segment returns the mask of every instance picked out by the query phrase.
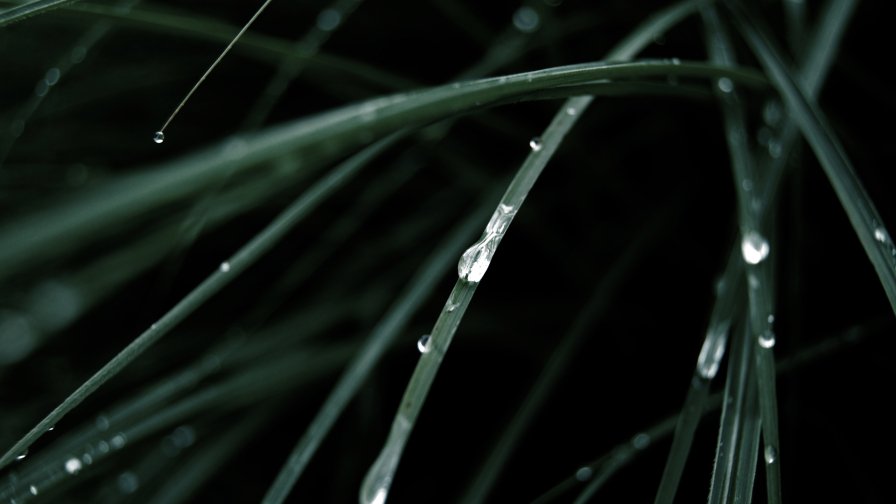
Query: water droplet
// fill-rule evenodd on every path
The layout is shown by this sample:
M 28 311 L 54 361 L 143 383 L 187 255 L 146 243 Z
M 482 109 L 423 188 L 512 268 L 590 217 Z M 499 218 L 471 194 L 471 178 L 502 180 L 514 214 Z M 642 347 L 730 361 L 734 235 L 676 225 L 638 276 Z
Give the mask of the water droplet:
M 877 241 L 885 244 L 888 240 L 888 236 L 886 230 L 882 227 L 876 227 L 874 231 L 874 236 Z
M 731 79 L 726 77 L 723 77 L 717 80 L 717 85 L 720 91 L 724 93 L 731 93 L 734 89 L 734 84 Z
M 783 115 L 780 105 L 775 101 L 768 101 L 763 108 L 762 114 L 764 122 L 771 126 L 777 125 L 780 121 Z
M 770 251 L 770 247 L 767 240 L 759 233 L 751 230 L 744 234 L 741 246 L 741 249 L 744 260 L 749 264 L 758 264 L 768 257 Z
M 430 334 L 423 334 L 417 342 L 417 347 L 420 353 L 427 353 L 430 349 Z
M 383 504 L 386 500 L 399 460 L 411 428 L 411 422 L 403 415 L 399 414 L 393 422 L 388 439 L 383 449 L 365 476 L 360 492 L 360 503 L 365 504 Z
M 678 58 L 673 58 L 670 60 L 673 65 L 679 65 L 681 64 L 681 60 Z
M 219 269 L 222 273 L 226 273 L 230 271 L 231 267 L 230 263 L 225 261 L 220 264 Z
M 340 25 L 342 21 L 342 16 L 339 11 L 331 8 L 327 8 L 320 12 L 315 23 L 319 29 L 323 31 L 332 31 Z
M 566 110 L 566 114 L 570 116 L 572 116 L 576 115 L 577 112 L 575 108 L 573 107 L 567 107 Z
M 730 321 L 725 320 L 709 328 L 698 358 L 697 369 L 698 374 L 703 378 L 707 380 L 712 380 L 719 370 L 720 364 L 725 352 L 725 347 L 730 326 Z
M 540 22 L 540 17 L 537 11 L 532 8 L 527 6 L 523 6 L 516 10 L 512 18 L 514 26 L 520 31 L 526 33 L 530 33 L 538 29 Z
M 501 203 L 492 216 L 481 239 L 465 251 L 458 262 L 458 274 L 461 279 L 468 282 L 475 283 L 480 281 L 488 268 L 497 248 L 516 212 L 515 208 Z
M 777 450 L 772 445 L 766 445 L 764 452 L 764 457 L 767 464 L 771 464 L 776 462 L 777 458 Z
M 760 282 L 758 278 L 755 274 L 750 273 L 748 276 L 748 285 L 750 289 L 756 289 L 760 286 Z
M 647 433 L 641 432 L 634 436 L 631 442 L 634 448 L 641 450 L 645 448 L 649 445 L 651 441 L 651 437 Z
M 48 86 L 52 86 L 56 84 L 59 80 L 61 76 L 61 73 L 59 69 L 55 67 L 48 69 L 44 79 Z
M 102 440 L 97 443 L 97 448 L 100 453 L 107 453 L 110 451 L 110 447 L 108 443 Z
M 127 436 L 123 433 L 119 433 L 113 437 L 110 441 L 111 446 L 115 449 L 119 449 L 123 447 L 127 441 Z
M 780 157 L 783 152 L 783 148 L 781 142 L 775 139 L 771 139 L 768 144 L 768 150 L 770 158 L 776 159 Z
M 450 299 L 446 302 L 445 309 L 448 312 L 453 312 L 458 307 L 458 303 L 456 303 L 451 299 Z
M 70 61 L 75 64 L 82 62 L 86 56 L 87 48 L 83 46 L 77 46 L 73 48 L 70 54 Z
M 81 462 L 78 458 L 72 457 L 65 462 L 65 468 L 66 472 L 72 475 L 77 474 L 83 467 Z
M 35 496 L 39 494 L 38 488 L 34 485 L 30 485 L 29 488 L 30 493 Z
M 55 428 L 55 426 L 52 426 L 47 429 L 47 432 L 53 431 Z
M 127 471 L 120 474 L 117 480 L 119 490 L 123 494 L 133 494 L 139 487 L 139 480 L 136 474 L 130 471 Z
M 583 466 L 577 470 L 575 476 L 578 481 L 583 482 L 589 480 L 593 474 L 593 470 L 587 466 Z
M 776 340 L 774 331 L 769 330 L 761 333 L 758 339 L 759 344 L 762 348 L 769 349 L 775 346 Z
M 529 141 L 529 145 L 532 150 L 532 151 L 537 152 L 541 150 L 543 146 L 543 145 L 542 141 L 540 137 L 534 137 Z
M 165 134 L 161 131 L 156 131 L 153 136 L 153 140 L 156 144 L 160 144 L 164 142 L 165 138 Z
M 767 321 L 769 325 L 774 324 L 775 318 L 776 317 L 772 314 L 769 314 L 767 318 Z
M 25 450 L 20 454 L 16 456 L 16 460 L 18 461 L 22 460 L 26 458 L 28 454 L 28 450 Z
M 85 453 L 82 457 L 82 459 L 83 463 L 89 465 L 93 463 L 93 457 L 89 453 Z

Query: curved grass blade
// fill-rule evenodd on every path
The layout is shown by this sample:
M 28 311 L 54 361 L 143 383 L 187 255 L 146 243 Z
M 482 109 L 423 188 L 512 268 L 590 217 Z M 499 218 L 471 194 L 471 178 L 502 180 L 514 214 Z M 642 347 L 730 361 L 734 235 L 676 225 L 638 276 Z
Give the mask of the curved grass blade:
M 361 504 L 382 504 L 386 499 L 403 451 L 444 355 L 449 347 L 464 314 L 502 239 L 535 182 L 567 133 L 594 99 L 590 95 L 568 99 L 542 135 L 530 142 L 531 152 L 510 183 L 491 218 L 481 239 L 463 254 L 458 264 L 459 278 L 431 332 L 428 349 L 421 357 L 409 382 L 384 447 L 366 475 L 359 494 Z M 697 6 L 698 2 L 688 2 L 662 12 L 638 28 L 609 54 L 608 60 L 628 60 L 655 37 L 682 18 Z
M 74 2 L 78 0 L 36 0 L 27 4 L 16 7 L 0 12 L 0 27 L 16 22 L 35 15 L 41 14 Z

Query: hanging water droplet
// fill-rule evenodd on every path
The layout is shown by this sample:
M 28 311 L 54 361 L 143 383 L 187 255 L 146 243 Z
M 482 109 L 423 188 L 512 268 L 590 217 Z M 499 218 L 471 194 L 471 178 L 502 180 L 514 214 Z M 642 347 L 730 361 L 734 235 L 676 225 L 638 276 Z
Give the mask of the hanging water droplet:
M 540 22 L 540 17 L 537 11 L 532 8 L 524 5 L 515 11 L 512 18 L 514 26 L 520 31 L 526 33 L 531 33 L 538 29 Z
M 458 274 L 460 279 L 472 283 L 477 283 L 482 279 L 507 228 L 515 215 L 516 211 L 511 205 L 500 204 L 492 216 L 481 239 L 465 251 L 458 262 Z
M 583 466 L 577 470 L 575 476 L 578 481 L 583 482 L 589 480 L 593 474 L 593 470 L 587 466 Z
M 876 227 L 874 231 L 874 236 L 877 241 L 885 244 L 888 240 L 888 236 L 886 230 L 882 227 Z
M 764 457 L 767 464 L 771 464 L 776 462 L 777 458 L 777 451 L 774 446 L 769 445 L 765 447 L 764 453 Z
M 28 451 L 27 449 L 15 457 L 17 461 L 19 461 L 25 459 L 28 455 Z
M 651 441 L 651 437 L 646 433 L 642 432 L 635 435 L 632 439 L 632 444 L 635 449 L 641 450 L 645 448 L 649 445 Z
M 529 145 L 532 150 L 532 151 L 537 152 L 541 150 L 543 146 L 543 145 L 542 141 L 540 137 L 534 137 L 529 141 Z
M 156 131 L 153 136 L 153 140 L 156 144 L 160 144 L 164 142 L 165 138 L 165 134 L 161 131 Z
M 219 269 L 222 273 L 226 273 L 230 271 L 231 267 L 230 263 L 226 261 L 220 264 Z
M 749 264 L 758 264 L 764 260 L 769 255 L 770 247 L 767 240 L 759 233 L 751 230 L 744 234 L 741 246 L 741 249 L 744 260 Z
M 417 347 L 420 352 L 425 354 L 429 351 L 430 347 L 430 334 L 423 334 L 417 342 Z
M 383 504 L 386 500 L 399 460 L 411 428 L 411 422 L 406 416 L 399 414 L 394 420 L 385 446 L 368 471 L 363 481 L 359 496 L 361 504 Z
M 720 91 L 724 93 L 731 93 L 734 89 L 734 83 L 729 77 L 723 77 L 717 80 L 717 85 Z
M 320 12 L 315 23 L 319 29 L 323 31 L 332 31 L 340 25 L 342 21 L 342 16 L 336 9 L 328 8 Z
M 34 485 L 30 485 L 29 488 L 30 493 L 35 496 L 39 494 L 38 488 Z
M 72 457 L 65 462 L 65 468 L 66 472 L 72 475 L 77 474 L 83 467 L 81 462 L 78 458 Z
M 760 333 L 758 340 L 759 344 L 762 348 L 769 349 L 775 346 L 776 341 L 775 334 L 773 331 L 768 330 Z

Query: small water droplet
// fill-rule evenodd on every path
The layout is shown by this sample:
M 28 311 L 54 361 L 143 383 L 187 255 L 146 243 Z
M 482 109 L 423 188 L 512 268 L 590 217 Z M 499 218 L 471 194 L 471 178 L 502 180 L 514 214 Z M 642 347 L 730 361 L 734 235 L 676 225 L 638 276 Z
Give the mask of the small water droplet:
M 222 273 L 226 273 L 230 271 L 231 267 L 230 263 L 225 261 L 220 264 L 219 269 Z
M 578 481 L 583 482 L 589 480 L 593 474 L 593 470 L 587 466 L 583 466 L 577 470 L 575 476 Z
M 775 346 L 776 341 L 775 334 L 773 331 L 768 330 L 761 333 L 758 339 L 759 344 L 762 348 L 769 349 Z
M 634 448 L 641 450 L 645 448 L 649 445 L 651 441 L 651 437 L 646 433 L 642 432 L 634 436 L 631 442 Z
M 514 26 L 520 31 L 526 33 L 531 33 L 538 29 L 540 22 L 540 17 L 537 11 L 532 8 L 524 5 L 515 11 L 512 18 Z
M 127 436 L 123 433 L 119 433 L 113 437 L 110 441 L 111 446 L 115 449 L 119 449 L 123 447 L 127 441 Z
M 153 140 L 156 144 L 160 144 L 164 142 L 165 138 L 165 134 L 161 131 L 156 131 L 153 136 Z
M 47 429 L 47 432 L 53 431 L 55 428 L 55 426 L 52 426 Z
M 751 230 L 744 234 L 741 245 L 741 249 L 744 260 L 749 264 L 758 264 L 768 257 L 770 251 L 770 247 L 767 240 L 761 234 L 756 231 Z
M 764 457 L 767 464 L 771 464 L 776 462 L 777 458 L 777 451 L 773 446 L 769 445 L 765 447 L 764 453 Z
M 16 460 L 19 461 L 25 459 L 28 455 L 28 450 L 23 451 L 23 452 L 16 456 Z
M 108 443 L 106 441 L 102 440 L 97 443 L 97 448 L 100 453 L 107 453 L 110 451 L 110 447 Z
M 72 457 L 65 462 L 65 468 L 66 472 L 72 475 L 77 474 L 83 467 L 81 462 L 78 458 Z
M 89 453 L 85 453 L 82 457 L 82 460 L 84 464 L 89 465 L 93 463 L 93 457 Z
M 532 151 L 537 152 L 541 150 L 543 146 L 543 145 L 542 141 L 540 137 L 534 137 L 529 141 L 529 145 L 532 150 Z
M 55 67 L 48 69 L 44 79 L 49 86 L 55 85 L 59 80 L 61 76 L 61 73 L 59 69 Z
M 724 93 L 731 93 L 734 89 L 734 83 L 729 77 L 723 77 L 717 80 L 717 85 L 720 91 Z
M 775 318 L 776 317 L 772 314 L 769 314 L 767 318 L 767 321 L 769 325 L 774 324 Z
M 771 158 L 776 159 L 780 157 L 783 152 L 783 148 L 781 142 L 775 139 L 771 139 L 768 144 L 768 153 Z
M 888 237 L 887 233 L 885 229 L 881 227 L 876 227 L 874 231 L 874 236 L 877 241 L 882 243 L 886 243 L 888 241 Z
M 430 334 L 423 334 L 417 342 L 417 347 L 420 353 L 427 353 L 430 349 Z
M 707 380 L 712 380 L 716 375 L 725 352 L 725 347 L 730 326 L 730 321 L 725 320 L 716 324 L 709 328 L 698 358 L 697 369 L 699 376 Z
M 29 488 L 30 493 L 35 496 L 39 494 L 38 488 L 34 485 L 30 485 Z
M 323 31 L 332 31 L 340 25 L 342 21 L 342 17 L 338 10 L 327 8 L 320 12 L 315 23 L 319 29 Z
M 119 491 L 124 494 L 133 494 L 139 487 L 139 480 L 136 474 L 130 471 L 127 471 L 120 474 L 117 480 Z

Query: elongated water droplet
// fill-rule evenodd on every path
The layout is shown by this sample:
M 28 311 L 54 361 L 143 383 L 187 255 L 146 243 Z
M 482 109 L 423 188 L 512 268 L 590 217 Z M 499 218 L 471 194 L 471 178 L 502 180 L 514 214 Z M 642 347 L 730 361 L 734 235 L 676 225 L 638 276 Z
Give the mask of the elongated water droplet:
M 384 504 L 411 427 L 411 423 L 406 417 L 398 415 L 392 425 L 390 434 L 382 451 L 366 475 L 361 488 L 359 498 L 361 504 Z
M 543 146 L 543 145 L 542 141 L 540 137 L 534 137 L 529 141 L 529 145 L 532 150 L 532 151 L 537 152 L 541 150 Z
M 764 457 L 767 464 L 771 464 L 776 462 L 777 458 L 777 451 L 774 446 L 768 445 L 764 451 Z
M 717 85 L 720 91 L 724 93 L 729 93 L 733 91 L 734 85 L 731 79 L 726 77 L 723 77 L 717 80 Z
M 712 380 L 718 372 L 721 361 L 724 355 L 728 332 L 731 322 L 726 320 L 719 323 L 709 329 L 698 358 L 697 370 L 699 375 L 706 380 Z
M 154 133 L 153 140 L 156 144 L 160 144 L 164 142 L 165 138 L 165 134 L 161 131 L 158 131 Z
M 417 347 L 420 353 L 427 353 L 430 348 L 430 334 L 425 334 L 417 341 Z
M 226 273 L 230 271 L 231 267 L 230 263 L 225 261 L 220 264 L 219 269 L 222 273 Z
M 775 332 L 768 330 L 770 331 L 765 331 L 760 334 L 758 339 L 759 345 L 763 348 L 769 349 L 773 347 L 776 343 Z
M 458 275 L 463 280 L 475 284 L 481 280 L 489 266 L 494 254 L 516 211 L 511 205 L 500 204 L 492 216 L 481 239 L 463 253 L 458 264 Z
M 34 485 L 30 485 L 29 490 L 31 494 L 35 496 L 39 494 L 38 488 Z
M 81 462 L 78 458 L 72 457 L 65 462 L 65 468 L 66 472 L 72 475 L 77 474 L 83 467 Z
M 759 264 L 768 256 L 770 249 L 768 242 L 761 234 L 755 231 L 750 231 L 745 233 L 742 241 L 741 248 L 744 260 L 749 264 Z

